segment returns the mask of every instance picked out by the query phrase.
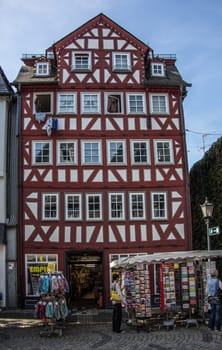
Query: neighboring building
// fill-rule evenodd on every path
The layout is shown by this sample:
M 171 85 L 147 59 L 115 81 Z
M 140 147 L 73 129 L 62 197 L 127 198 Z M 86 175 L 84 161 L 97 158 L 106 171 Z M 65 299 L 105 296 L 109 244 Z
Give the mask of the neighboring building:
M 0 66 L 0 119 L 1 123 L 0 136 L 0 196 L 1 200 L 0 213 L 0 294 L 0 307 L 17 307 L 17 256 L 16 252 L 17 248 L 17 243 L 16 228 L 17 220 L 16 216 L 17 210 L 17 171 L 18 147 L 16 135 L 16 97 L 11 85 L 6 77 L 2 68 Z
M 19 238 L 20 249 L 19 270 L 21 303 L 30 306 L 36 298 L 38 277 L 40 272 L 49 269 L 63 270 L 70 282 L 71 288 L 70 301 L 81 303 L 95 303 L 102 300 L 107 307 L 111 279 L 109 262 L 119 257 L 145 253 L 186 250 L 191 249 L 191 231 L 189 186 L 183 110 L 183 102 L 188 84 L 181 77 L 175 65 L 175 55 L 155 55 L 152 49 L 103 14 L 99 15 L 55 43 L 42 55 L 24 55 L 21 69 L 15 81 L 21 96 L 20 152 L 20 185 Z M 152 292 L 156 294 L 156 286 L 152 286 Z

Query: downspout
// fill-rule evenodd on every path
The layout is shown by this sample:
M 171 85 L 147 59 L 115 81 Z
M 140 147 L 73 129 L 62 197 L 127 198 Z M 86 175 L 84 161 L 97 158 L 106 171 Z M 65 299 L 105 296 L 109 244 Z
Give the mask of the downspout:
M 21 307 L 23 306 L 23 275 L 24 275 L 23 271 L 24 265 L 23 242 L 23 236 L 22 225 L 23 221 L 22 210 L 22 173 L 22 154 L 21 149 L 22 151 L 21 142 L 22 142 L 21 137 L 20 127 L 21 113 L 21 101 L 20 84 L 18 87 L 17 102 L 16 125 L 16 135 L 18 139 L 18 213 L 17 236 L 17 269 L 18 287 L 17 285 L 18 291 L 18 306 Z
M 185 92 L 184 91 L 184 85 L 180 85 L 180 97 L 181 119 L 182 133 L 184 148 L 184 167 L 185 185 L 186 199 L 187 199 L 185 204 L 186 208 L 187 216 L 187 226 L 188 236 L 187 234 L 188 241 L 187 250 L 192 250 L 192 229 L 191 210 L 190 189 L 190 180 L 188 163 L 187 148 L 186 139 L 185 126 L 185 122 L 183 105 L 183 101 L 186 96 Z

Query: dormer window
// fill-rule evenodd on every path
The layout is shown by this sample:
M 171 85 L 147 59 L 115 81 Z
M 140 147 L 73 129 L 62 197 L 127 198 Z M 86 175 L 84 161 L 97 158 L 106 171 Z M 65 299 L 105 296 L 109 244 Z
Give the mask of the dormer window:
M 160 77 L 164 77 L 165 75 L 165 69 L 164 69 L 165 67 L 163 63 L 151 63 L 151 72 L 152 76 Z
M 113 53 L 113 71 L 131 71 L 130 53 Z
M 41 62 L 40 64 L 40 62 L 36 64 L 36 75 L 41 76 L 48 76 L 49 74 L 49 63 L 47 62 L 43 62 L 45 63 Z
M 72 66 L 72 70 L 79 71 L 90 71 L 92 70 L 91 53 L 87 52 L 74 52 L 73 55 Z

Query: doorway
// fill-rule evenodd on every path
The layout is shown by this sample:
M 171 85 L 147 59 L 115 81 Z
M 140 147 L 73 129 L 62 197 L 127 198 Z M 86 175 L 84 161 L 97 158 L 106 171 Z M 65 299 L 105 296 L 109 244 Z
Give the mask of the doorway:
M 69 302 L 72 307 L 102 307 L 103 301 L 103 278 L 102 259 L 102 255 L 98 253 L 68 253 L 67 258 L 67 275 L 70 286 L 70 298 Z

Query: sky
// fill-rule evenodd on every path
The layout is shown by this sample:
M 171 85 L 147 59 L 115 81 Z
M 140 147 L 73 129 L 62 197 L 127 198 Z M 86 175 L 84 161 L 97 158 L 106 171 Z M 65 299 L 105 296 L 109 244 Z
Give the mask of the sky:
M 184 101 L 184 114 L 185 120 L 188 164 L 190 168 L 205 155 L 204 154 L 210 147 L 222 134 L 222 111 L 219 104 L 222 99 L 222 0 L 188 0 L 184 1 L 176 0 L 60 0 L 11 0 L 0 0 L 0 64 L 10 83 L 15 79 L 22 64 L 21 58 L 24 53 L 33 54 L 44 53 L 47 48 L 97 15 L 103 13 L 153 49 L 155 54 L 176 54 L 177 59 L 176 64 L 184 80 L 192 84 Z

